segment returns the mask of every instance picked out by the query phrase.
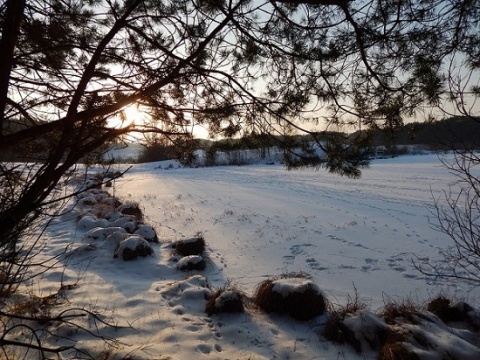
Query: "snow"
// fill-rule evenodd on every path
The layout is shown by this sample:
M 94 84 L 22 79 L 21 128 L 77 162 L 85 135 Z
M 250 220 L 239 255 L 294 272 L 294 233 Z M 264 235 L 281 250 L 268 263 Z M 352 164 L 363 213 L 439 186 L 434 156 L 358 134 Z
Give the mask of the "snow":
M 158 239 L 154 228 L 150 225 L 140 224 L 136 230 L 135 229 L 134 233 L 139 235 L 146 239 L 146 240 L 150 242 L 154 242 L 158 241 Z
M 441 164 L 436 154 L 375 160 L 358 181 L 320 171 L 304 170 L 288 171 L 280 165 L 258 165 L 188 169 L 174 166 L 167 171 L 162 163 L 138 164 L 114 184 L 114 194 L 123 202 L 139 203 L 144 215 L 144 223 L 161 238 L 160 243 L 149 243 L 144 238 L 150 230 L 127 237 L 122 231 L 106 232 L 97 228 L 130 223 L 131 219 L 117 212 L 108 214 L 109 223 L 88 213 L 88 207 L 53 220 L 43 252 L 45 256 L 56 254 L 69 244 L 72 248 L 63 270 L 44 274 L 36 287 L 43 291 L 59 283 L 78 282 L 78 287 L 68 292 L 69 305 L 98 310 L 125 328 L 118 330 L 103 328 L 103 334 L 120 340 L 113 352 L 117 358 L 131 357 L 141 359 L 165 358 L 178 359 L 377 359 L 378 352 L 359 354 L 350 346 L 331 343 L 320 334 L 329 314 L 304 322 L 297 322 L 287 315 L 266 314 L 249 306 L 245 313 L 205 315 L 206 298 L 212 294 L 212 290 L 232 283 L 250 297 L 257 285 L 265 279 L 291 273 L 304 273 L 334 305 L 345 305 L 347 298 L 357 290 L 362 301 L 375 311 L 389 300 L 413 299 L 420 304 L 441 293 L 466 301 L 475 308 L 479 308 L 479 290 L 472 285 L 445 278 L 426 277 L 417 271 L 412 263 L 427 260 L 439 264 L 443 261 L 442 252 L 452 245 L 447 236 L 433 229 L 432 204 L 456 180 Z M 466 335 L 432 321 L 422 320 L 420 324 L 406 324 L 406 330 L 425 331 L 424 337 L 450 354 L 458 354 L 457 359 L 479 358 L 478 347 L 465 339 Z M 182 272 L 178 270 L 171 244 L 179 240 L 190 239 L 200 232 L 205 240 L 208 265 L 204 271 Z M 114 257 L 112 243 L 118 245 L 117 254 L 124 248 L 151 246 L 155 255 L 127 261 Z M 77 346 L 100 354 L 106 346 L 101 340 L 78 335 Z M 360 323 L 385 324 L 372 313 L 360 313 L 348 320 L 356 331 Z M 426 348 L 413 349 L 434 359 L 445 354 Z M 287 281 L 278 284 L 283 291 L 290 291 L 294 286 Z M 110 244 L 100 247 L 100 237 Z
M 103 241 L 104 240 L 115 233 L 122 234 L 122 235 L 127 233 L 127 231 L 122 227 L 108 226 L 110 227 L 101 228 L 103 227 L 97 227 L 92 229 L 85 234 L 84 240 L 88 242 L 95 240 Z
M 81 218 L 78 223 L 78 228 L 81 230 L 89 231 L 94 229 L 107 227 L 109 224 L 107 220 L 105 219 L 99 219 L 95 216 L 93 215 L 89 215 Z
M 303 293 L 310 289 L 317 294 L 321 294 L 321 292 L 317 285 L 312 281 L 307 279 L 301 278 L 295 278 L 291 277 L 293 278 L 288 278 L 275 280 L 272 284 L 273 284 L 272 291 L 278 294 L 285 298 L 294 293 Z
M 190 255 L 188 256 L 182 257 L 178 262 L 176 267 L 180 270 L 187 270 L 194 267 L 199 266 L 200 263 L 204 262 L 204 260 L 201 256 L 197 255 Z

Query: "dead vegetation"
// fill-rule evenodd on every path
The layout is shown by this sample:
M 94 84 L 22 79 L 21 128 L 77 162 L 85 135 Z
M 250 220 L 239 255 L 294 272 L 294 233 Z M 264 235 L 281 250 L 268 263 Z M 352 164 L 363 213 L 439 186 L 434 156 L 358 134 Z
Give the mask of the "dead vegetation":
M 415 352 L 408 348 L 407 344 L 396 342 L 392 343 L 388 343 L 384 345 L 381 349 L 379 353 L 378 360 L 421 360 L 419 356 Z
M 135 217 L 137 221 L 143 221 L 144 217 L 142 209 L 141 210 L 140 205 L 138 202 L 130 201 L 120 205 L 116 210 L 125 215 L 130 215 Z
M 218 289 L 214 292 L 212 294 L 208 299 L 205 311 L 210 317 L 214 314 L 225 313 L 241 313 L 245 311 L 244 300 L 246 297 L 244 293 L 239 289 L 235 286 L 226 286 L 226 287 Z
M 474 326 L 478 313 L 470 306 L 463 302 L 455 302 L 441 295 L 431 300 L 426 304 L 418 304 L 410 299 L 399 301 L 388 299 L 383 308 L 375 313 L 368 310 L 367 306 L 359 301 L 357 291 L 355 297 L 349 299 L 346 305 L 333 310 L 323 329 L 323 336 L 332 342 L 349 345 L 358 353 L 363 353 L 368 348 L 378 351 L 378 360 L 420 360 L 427 353 L 442 359 L 457 360 L 463 360 L 462 350 L 456 352 L 450 348 L 438 344 L 435 339 L 439 337 L 453 337 L 458 336 L 462 339 L 450 340 L 442 340 L 447 344 L 448 342 L 465 341 L 476 347 L 477 335 L 473 335 L 479 328 Z M 468 326 L 474 331 L 470 336 L 456 335 L 459 328 L 463 330 Z M 480 357 L 480 348 L 477 353 Z
M 188 239 L 184 239 L 176 241 L 172 246 L 175 250 L 175 254 L 182 256 L 202 255 L 205 250 L 206 245 L 205 240 L 202 234 L 198 233 L 197 235 L 193 237 Z
M 257 286 L 254 297 L 254 302 L 259 308 L 268 313 L 288 314 L 299 321 L 308 320 L 324 313 L 328 303 L 326 298 L 323 294 L 313 282 L 303 277 L 293 276 L 295 277 L 284 276 L 284 277 L 268 279 L 262 282 Z M 284 280 L 294 280 L 290 283 L 285 283 Z
M 418 322 L 415 316 L 423 307 L 417 304 L 410 300 L 411 299 L 407 299 L 400 302 L 391 301 L 387 302 L 382 310 L 381 310 L 379 315 L 384 319 L 387 324 L 391 325 L 397 323 L 398 321 L 407 322 L 414 324 Z

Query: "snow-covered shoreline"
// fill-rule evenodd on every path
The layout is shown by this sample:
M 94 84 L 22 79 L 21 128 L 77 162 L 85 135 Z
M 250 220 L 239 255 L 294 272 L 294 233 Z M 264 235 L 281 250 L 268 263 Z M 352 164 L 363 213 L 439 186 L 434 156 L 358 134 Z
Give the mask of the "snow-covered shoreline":
M 130 352 L 142 359 L 168 358 L 257 359 L 336 359 L 343 354 L 345 359 L 365 358 L 346 345 L 340 347 L 327 341 L 318 333 L 326 321 L 325 315 L 307 322 L 297 322 L 285 315 L 266 315 L 253 308 L 242 314 L 206 316 L 205 311 L 205 296 L 230 281 L 248 295 L 252 294 L 256 285 L 267 278 L 287 273 L 307 273 L 333 304 L 345 304 L 356 288 L 362 301 L 375 310 L 383 306 L 385 302 L 407 299 L 422 303 L 440 293 L 465 300 L 478 309 L 478 290 L 450 280 L 427 278 L 414 269 L 411 259 L 428 259 L 441 265 L 441 251 L 450 245 L 447 237 L 431 228 L 433 196 L 438 196 L 455 180 L 441 165 L 435 154 L 373 161 L 361 179 L 353 180 L 319 171 L 306 170 L 286 171 L 281 165 L 262 165 L 190 169 L 180 168 L 161 169 L 155 163 L 134 165 L 128 174 L 114 183 L 114 194 L 124 201 L 139 202 L 146 222 L 156 229 L 160 244 L 153 244 L 154 255 L 130 261 L 113 258 L 111 245 L 82 253 L 69 261 L 65 272 L 46 274 L 41 285 L 46 288 L 62 277 L 64 283 L 80 278 L 78 287 L 70 293 L 70 300 L 77 305 L 107 311 L 120 324 L 132 324 L 132 328 L 109 334 L 125 344 L 115 350 L 120 356 Z M 208 265 L 204 271 L 185 273 L 176 269 L 171 242 L 192 237 L 199 232 L 203 233 L 207 246 Z M 55 253 L 67 243 L 84 244 L 86 230 L 76 229 L 76 222 L 57 219 L 50 230 L 46 255 Z M 103 345 L 97 340 L 85 340 L 84 346 L 98 349 Z

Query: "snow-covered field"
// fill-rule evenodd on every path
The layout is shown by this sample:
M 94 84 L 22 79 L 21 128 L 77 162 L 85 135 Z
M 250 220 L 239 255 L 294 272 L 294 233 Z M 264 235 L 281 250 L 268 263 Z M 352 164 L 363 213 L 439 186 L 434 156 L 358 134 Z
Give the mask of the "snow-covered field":
M 280 165 L 261 165 L 188 169 L 175 167 L 171 169 L 159 168 L 158 163 L 134 165 L 127 175 L 116 181 L 110 192 L 124 202 L 137 201 L 144 211 L 145 221 L 156 229 L 160 244 L 153 244 L 154 256 L 128 261 L 113 257 L 113 246 L 84 238 L 93 225 L 82 228 L 69 218 L 79 213 L 70 213 L 56 220 L 48 233 L 47 254 L 55 254 L 69 242 L 80 249 L 66 261 L 66 270 L 47 273 L 37 286 L 46 290 L 61 278 L 64 283 L 78 281 L 79 286 L 68 294 L 71 303 L 107 313 L 120 325 L 132 326 L 109 334 L 122 342 L 115 351 L 121 358 L 127 354 L 143 359 L 374 359 L 376 355 L 367 353 L 359 355 L 347 345 L 341 346 L 328 342 L 319 334 L 326 320 L 326 315 L 306 322 L 298 322 L 284 315 L 267 315 L 250 307 L 245 313 L 207 316 L 205 312 L 205 296 L 213 289 L 232 283 L 251 296 L 257 284 L 269 277 L 287 273 L 307 272 L 332 303 L 344 305 L 357 289 L 360 299 L 374 310 L 381 308 L 386 302 L 408 299 L 421 303 L 441 293 L 465 301 L 479 308 L 479 290 L 450 280 L 425 277 L 414 268 L 412 261 L 429 261 L 443 266 L 441 252 L 451 244 L 445 235 L 431 228 L 436 219 L 432 214 L 433 197 L 440 197 L 456 179 L 441 165 L 437 155 L 416 155 L 374 161 L 359 180 L 348 179 L 322 171 L 302 170 L 288 171 Z M 207 246 L 208 265 L 204 271 L 187 273 L 178 271 L 172 256 L 171 242 L 194 236 L 203 233 Z M 79 338 L 78 345 L 103 350 L 102 341 Z M 86 250 L 86 241 L 96 246 Z

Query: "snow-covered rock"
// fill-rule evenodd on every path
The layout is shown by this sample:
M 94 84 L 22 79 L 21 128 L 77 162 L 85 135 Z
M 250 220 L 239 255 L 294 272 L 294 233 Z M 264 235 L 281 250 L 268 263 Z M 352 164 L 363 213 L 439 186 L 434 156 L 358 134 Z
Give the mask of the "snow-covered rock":
M 105 219 L 99 219 L 95 216 L 90 214 L 84 216 L 79 220 L 77 225 L 78 229 L 85 231 L 89 231 L 95 228 L 99 227 L 104 228 L 108 226 L 109 226 L 109 222 Z
M 78 202 L 79 206 L 83 207 L 92 206 L 96 205 L 98 202 L 95 196 L 91 195 L 90 196 L 82 197 Z
M 126 215 L 124 216 L 119 218 L 114 221 L 110 222 L 110 226 L 118 227 L 122 227 L 128 231 L 128 232 L 133 233 L 136 227 L 136 221 L 134 217 L 132 216 Z
M 108 212 L 105 216 L 105 220 L 106 219 L 111 223 L 125 216 L 125 215 L 120 212 L 116 211 L 110 211 L 112 212 Z
M 134 234 L 137 234 L 141 236 L 150 242 L 159 242 L 159 240 L 155 230 L 151 225 L 141 224 L 140 224 L 134 232 Z
M 106 227 L 104 228 L 98 227 L 93 229 L 92 229 L 85 234 L 84 239 L 86 241 L 104 241 L 105 239 L 113 234 L 118 234 L 122 236 L 126 235 L 128 233 L 127 232 L 124 228 L 120 227 Z

